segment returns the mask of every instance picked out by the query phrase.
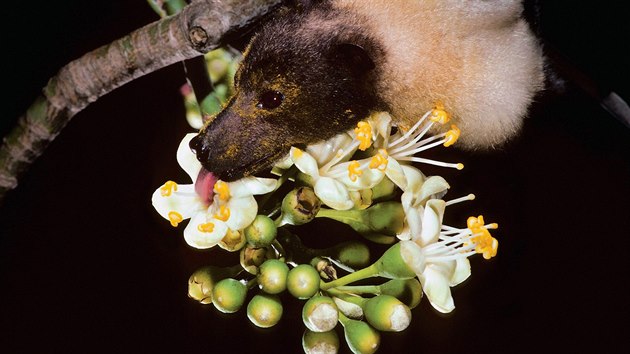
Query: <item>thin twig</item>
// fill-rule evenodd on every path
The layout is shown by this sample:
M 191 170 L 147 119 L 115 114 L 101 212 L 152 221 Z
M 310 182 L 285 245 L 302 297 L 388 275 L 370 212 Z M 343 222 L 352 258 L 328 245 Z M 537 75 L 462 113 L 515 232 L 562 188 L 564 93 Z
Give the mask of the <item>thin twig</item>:
M 4 139 L 0 151 L 0 201 L 10 189 L 17 187 L 18 179 L 59 133 L 74 115 L 102 96 L 130 81 L 169 65 L 201 55 L 221 45 L 224 39 L 250 25 L 272 11 L 282 1 L 278 0 L 195 0 L 176 15 L 162 19 L 137 30 L 128 35 L 97 49 L 66 65 L 48 83 L 43 92 L 19 119 L 17 125 Z

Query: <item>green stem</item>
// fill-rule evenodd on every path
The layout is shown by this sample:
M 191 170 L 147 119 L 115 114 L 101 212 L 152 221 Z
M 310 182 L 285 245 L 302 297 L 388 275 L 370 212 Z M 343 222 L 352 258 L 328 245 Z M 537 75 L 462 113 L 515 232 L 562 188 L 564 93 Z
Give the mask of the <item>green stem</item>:
M 357 271 L 335 280 L 327 283 L 323 282 L 320 286 L 321 290 L 327 290 L 336 287 L 345 285 L 364 279 L 377 276 L 380 272 L 377 262 L 372 265 Z
M 337 290 L 341 292 L 356 294 L 376 294 L 376 295 L 380 294 L 381 290 L 380 286 L 374 285 L 366 285 L 362 286 L 341 286 L 334 288 Z
M 354 223 L 363 223 L 364 221 L 360 210 L 339 210 L 322 208 L 315 217 L 323 217 L 328 218 L 342 222 L 347 224 Z

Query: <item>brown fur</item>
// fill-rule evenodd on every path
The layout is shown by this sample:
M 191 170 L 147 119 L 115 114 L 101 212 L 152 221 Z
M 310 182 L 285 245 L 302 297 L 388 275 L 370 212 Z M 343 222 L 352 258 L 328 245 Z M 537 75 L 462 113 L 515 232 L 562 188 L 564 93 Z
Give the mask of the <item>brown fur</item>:
M 377 89 L 393 114 L 403 126 L 409 126 L 438 102 L 442 103 L 462 132 L 460 143 L 468 148 L 487 148 L 502 143 L 517 133 L 535 94 L 544 87 L 543 58 L 537 41 L 521 17 L 522 7 L 520 1 L 506 0 L 485 1 L 467 0 L 418 1 L 414 0 L 335 0 L 334 6 L 345 9 L 361 18 L 364 25 L 385 50 L 386 54 L 381 62 L 383 75 Z

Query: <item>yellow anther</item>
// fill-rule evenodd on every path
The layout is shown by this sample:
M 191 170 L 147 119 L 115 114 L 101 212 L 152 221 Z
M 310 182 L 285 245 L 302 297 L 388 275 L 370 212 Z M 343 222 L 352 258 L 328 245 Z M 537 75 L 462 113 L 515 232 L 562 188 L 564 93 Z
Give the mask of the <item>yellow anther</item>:
M 213 223 L 209 222 L 205 223 L 203 223 L 198 225 L 197 227 L 198 231 L 205 233 L 209 233 L 213 232 L 214 228 L 215 225 Z
M 357 161 L 352 161 L 348 166 L 348 175 L 350 179 L 352 182 L 356 182 L 357 178 L 362 174 L 362 172 L 360 168 L 360 163 Z
M 170 222 L 173 227 L 177 227 L 179 223 L 183 221 L 183 216 L 179 213 L 175 211 L 172 211 L 168 213 L 168 218 Z
M 461 132 L 459 128 L 458 129 L 456 125 L 451 125 L 451 130 L 447 131 L 445 137 L 445 142 L 442 144 L 446 147 L 448 147 L 452 145 L 457 141 L 459 137 Z
M 172 193 L 177 191 L 178 186 L 176 182 L 172 181 L 168 181 L 160 188 L 160 192 L 161 196 L 166 197 L 170 196 Z
M 364 121 L 357 122 L 357 126 L 354 130 L 357 139 L 360 143 L 358 149 L 364 151 L 371 146 L 372 142 L 372 128 L 369 123 Z
M 386 170 L 388 163 L 388 154 L 386 150 L 384 149 L 378 149 L 378 154 L 373 156 L 369 164 L 369 168 L 372 169 L 377 169 L 382 172 Z
M 498 248 L 498 241 L 492 237 L 487 228 L 494 229 L 498 228 L 498 224 L 494 223 L 485 226 L 484 223 L 483 216 L 479 215 L 478 217 L 468 217 L 467 224 L 473 235 L 470 240 L 475 244 L 475 252 L 482 254 L 485 260 L 496 256 Z
M 229 188 L 227 183 L 222 181 L 217 181 L 214 186 L 214 192 L 218 195 L 220 200 L 225 201 L 229 200 L 230 194 Z
M 432 110 L 430 115 L 429 118 L 431 121 L 436 122 L 441 124 L 445 124 L 450 120 L 450 116 L 449 115 L 445 110 L 443 105 L 441 102 L 437 102 L 439 103 L 436 103 L 436 107 Z
M 460 163 L 457 163 L 456 168 L 458 170 L 462 170 L 464 168 L 464 164 Z
M 225 206 L 226 205 L 221 205 L 218 213 L 214 215 L 214 218 L 220 220 L 224 222 L 228 220 L 230 216 L 230 209 Z
M 300 149 L 298 148 L 294 148 L 292 149 L 293 153 L 293 158 L 301 158 L 304 152 Z

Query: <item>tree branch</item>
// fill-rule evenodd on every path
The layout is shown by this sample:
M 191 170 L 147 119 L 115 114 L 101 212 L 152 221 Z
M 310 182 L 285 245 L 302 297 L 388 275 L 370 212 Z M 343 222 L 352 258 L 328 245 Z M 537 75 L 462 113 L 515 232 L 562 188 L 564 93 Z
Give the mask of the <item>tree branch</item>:
M 176 15 L 162 19 L 137 30 L 126 36 L 99 48 L 66 65 L 48 83 L 43 92 L 19 119 L 17 125 L 4 139 L 0 151 L 0 200 L 11 190 L 17 186 L 18 179 L 59 133 L 72 117 L 100 97 L 134 79 L 174 63 L 201 55 L 219 46 L 226 37 L 250 25 L 272 11 L 282 1 L 278 0 L 196 0 Z

